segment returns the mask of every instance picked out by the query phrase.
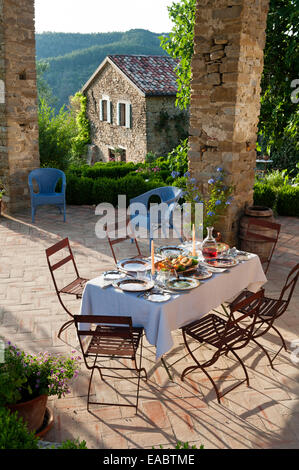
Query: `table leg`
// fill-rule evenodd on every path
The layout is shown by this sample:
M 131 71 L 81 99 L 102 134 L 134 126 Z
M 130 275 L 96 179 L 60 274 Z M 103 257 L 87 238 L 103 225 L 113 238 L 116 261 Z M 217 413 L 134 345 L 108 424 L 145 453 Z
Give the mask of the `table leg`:
M 161 362 L 165 369 L 168 375 L 170 380 L 173 381 L 173 378 L 171 374 L 170 373 L 169 368 L 168 368 L 164 359 L 162 355 L 161 360 Z

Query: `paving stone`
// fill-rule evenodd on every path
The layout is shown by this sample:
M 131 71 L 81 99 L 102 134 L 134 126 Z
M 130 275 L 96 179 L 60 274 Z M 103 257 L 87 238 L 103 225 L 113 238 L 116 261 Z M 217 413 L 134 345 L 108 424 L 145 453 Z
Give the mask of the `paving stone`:
M 299 400 L 298 391 L 299 365 L 292 362 L 290 344 L 292 340 L 299 339 L 299 327 L 297 307 L 299 299 L 299 285 L 287 312 L 277 324 L 288 344 L 288 352 L 282 351 L 275 361 L 275 370 L 271 369 L 266 358 L 250 345 L 241 356 L 247 364 L 250 381 L 250 388 L 243 384 L 224 397 L 218 405 L 212 384 L 202 372 L 193 372 L 181 383 L 180 376 L 184 368 L 193 363 L 190 357 L 175 362 L 186 354 L 180 331 L 173 333 L 174 347 L 165 357 L 173 380 L 168 375 L 161 362 L 155 360 L 155 348 L 144 341 L 144 365 L 148 372 L 148 381 L 141 380 L 139 409 L 137 415 L 134 408 L 119 406 L 122 400 L 135 398 L 136 381 L 109 379 L 110 383 L 102 383 L 99 374 L 95 375 L 91 393 L 93 398 L 113 401 L 113 406 L 91 405 L 88 413 L 86 405 L 89 373 L 81 359 L 78 379 L 71 385 L 71 393 L 60 399 L 50 397 L 49 402 L 54 414 L 54 426 L 44 438 L 48 441 L 56 443 L 69 438 L 85 439 L 89 448 L 159 448 L 160 444 L 165 448 L 173 448 L 178 440 L 195 444 L 198 449 L 202 443 L 207 449 L 222 448 L 299 448 Z M 68 318 L 56 296 L 46 262 L 45 249 L 64 237 L 69 237 L 80 274 L 89 277 L 94 277 L 104 270 L 114 267 L 109 245 L 93 236 L 97 218 L 92 207 L 69 207 L 67 209 L 67 220 L 65 224 L 57 219 L 57 212 L 51 208 L 40 211 L 34 225 L 32 225 L 29 210 L 13 217 L 0 217 L 0 337 L 11 341 L 28 353 L 37 353 L 45 350 L 57 354 L 81 354 L 75 331 L 72 327 L 65 331 L 59 341 L 57 334 L 61 326 Z M 290 266 L 295 264 L 297 255 L 295 247 L 299 240 L 299 218 L 277 217 L 277 221 L 282 224 L 281 235 L 267 277 L 266 291 L 268 295 L 278 296 Z M 222 357 L 211 369 L 211 374 L 221 389 L 229 387 L 243 377 L 243 371 L 234 359 Z M 275 332 L 270 332 L 263 344 L 274 351 L 279 347 L 280 341 Z M 67 304 L 73 313 L 79 312 L 80 300 L 68 299 Z M 133 254 L 133 248 L 129 242 L 125 248 L 120 249 L 120 257 L 128 257 L 128 250 Z M 198 353 L 202 361 L 210 357 L 210 351 L 204 346 Z M 148 242 L 141 242 L 141 247 L 148 255 Z M 61 279 L 68 279 L 71 274 L 66 268 Z M 168 244 L 167 240 L 159 240 L 158 244 Z M 13 246 L 13 255 L 6 254 Z

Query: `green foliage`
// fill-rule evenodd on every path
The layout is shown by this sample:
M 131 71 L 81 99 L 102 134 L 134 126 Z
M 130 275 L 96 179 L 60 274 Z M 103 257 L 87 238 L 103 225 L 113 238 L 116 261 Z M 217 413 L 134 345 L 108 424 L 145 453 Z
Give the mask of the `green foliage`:
M 71 143 L 72 151 L 73 155 L 82 157 L 86 155 L 87 151 L 87 146 L 90 142 L 90 125 L 88 120 L 86 116 L 86 104 L 87 98 L 83 94 L 78 92 L 72 99 L 71 97 L 71 103 L 75 109 L 75 118 L 77 129 L 77 133 L 73 138 Z
M 0 406 L 27 401 L 43 394 L 52 395 L 56 395 L 60 398 L 69 392 L 69 380 L 77 376 L 78 372 L 77 367 L 77 360 L 80 358 L 69 358 L 57 355 L 52 355 L 47 352 L 36 355 L 30 355 L 9 344 L 5 351 L 5 361 L 0 364 Z
M 104 177 L 109 178 L 115 178 L 115 179 L 126 176 L 128 174 L 134 172 L 140 168 L 140 164 L 135 164 L 132 162 L 125 163 L 123 162 L 98 162 L 91 166 L 86 164 L 79 166 L 70 166 L 69 171 L 76 174 L 78 176 L 83 176 L 95 179 Z
M 0 407 L 0 450 L 9 449 L 38 449 L 38 438 L 35 437 L 34 433 L 29 431 L 26 425 L 16 412 L 12 414 L 6 407 Z
M 123 33 L 116 32 L 110 33 L 89 34 L 61 33 L 44 33 L 36 35 L 36 42 L 37 56 L 38 60 L 42 59 L 46 59 L 50 66 L 46 72 L 44 78 L 51 88 L 57 99 L 56 109 L 68 104 L 69 96 L 73 96 L 78 91 L 94 72 L 107 55 L 118 54 L 167 55 L 160 46 L 159 35 L 146 30 L 136 29 Z
M 190 103 L 191 62 L 194 50 L 193 43 L 195 16 L 196 0 L 181 0 L 168 7 L 169 15 L 174 25 L 171 33 L 167 36 L 160 37 L 161 42 L 161 46 L 170 56 L 179 60 L 176 70 L 178 87 L 177 104 L 181 109 L 186 109 Z
M 118 203 L 118 195 L 127 195 L 127 205 L 130 199 L 157 187 L 165 185 L 160 179 L 156 179 L 154 178 L 147 181 L 139 174 L 128 174 L 123 177 L 114 178 L 110 177 L 102 177 L 92 178 L 79 175 L 68 171 L 66 174 L 67 181 L 66 192 L 66 199 L 68 204 L 73 204 L 78 205 L 85 204 L 89 205 L 102 203 L 105 202 L 110 203 L 116 207 Z
M 277 189 L 273 186 L 269 184 L 265 184 L 261 182 L 254 184 L 254 205 L 270 207 L 268 208 L 274 208 L 276 203 L 277 191 Z
M 185 174 L 188 170 L 188 155 L 189 145 L 187 137 L 186 139 L 181 142 L 173 151 L 168 154 L 167 162 L 169 170 L 173 172 L 179 173 L 181 175 Z
M 262 89 L 261 108 L 259 127 L 259 132 L 264 136 L 264 145 L 274 162 L 274 167 L 292 169 L 299 159 L 298 126 L 299 117 L 298 104 L 292 102 L 291 94 L 294 90 L 291 86 L 292 80 L 299 78 L 299 45 L 298 41 L 299 27 L 299 16 L 298 1 L 290 0 L 271 0 L 267 22 L 267 32 L 264 56 L 264 68 L 261 85 Z
M 63 107 L 60 110 L 58 114 L 55 114 L 54 108 L 50 107 L 44 99 L 40 99 L 40 103 L 38 119 L 39 131 L 39 149 L 41 166 L 52 167 L 65 170 L 68 164 L 68 160 L 71 155 L 72 143 L 78 132 L 76 121 L 73 115 Z
M 278 189 L 276 208 L 278 214 L 281 215 L 299 217 L 299 186 L 285 186 Z
M 178 441 L 176 445 L 175 449 L 197 449 L 196 445 L 192 445 L 190 446 L 188 442 L 184 442 Z M 200 445 L 199 449 L 204 449 L 204 445 Z
M 37 89 L 39 107 L 41 104 L 41 100 L 43 100 L 49 104 L 49 105 L 54 106 L 56 101 L 56 100 L 50 87 L 46 80 L 44 78 L 44 74 L 48 71 L 49 67 L 49 63 L 43 60 L 41 60 L 36 62 Z
M 77 439 L 73 440 L 67 440 L 62 443 L 58 448 L 59 449 L 87 449 L 86 442 L 87 441 L 79 441 L 78 437 Z

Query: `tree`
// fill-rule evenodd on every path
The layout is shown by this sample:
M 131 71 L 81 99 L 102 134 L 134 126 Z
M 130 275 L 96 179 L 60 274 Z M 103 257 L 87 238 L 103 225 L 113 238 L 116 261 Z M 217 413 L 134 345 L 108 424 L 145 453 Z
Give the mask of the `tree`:
M 177 99 L 176 104 L 182 109 L 186 109 L 190 103 L 191 62 L 194 51 L 194 28 L 195 18 L 196 0 L 181 0 L 177 3 L 173 3 L 168 9 L 170 17 L 175 25 L 169 35 L 160 37 L 161 47 L 172 57 L 179 60 L 178 66 L 176 67 L 176 71 L 178 87 Z
M 291 95 L 294 90 L 293 85 L 299 78 L 299 0 L 270 0 L 270 5 L 267 23 L 267 29 L 266 44 L 264 54 L 264 69 L 261 84 L 261 108 L 259 124 L 260 141 L 262 145 L 257 149 L 270 153 L 276 167 L 294 169 L 299 158 L 298 123 L 299 119 L 298 102 L 291 101 Z M 180 62 L 176 70 L 178 85 L 177 104 L 182 108 L 188 107 L 190 100 L 191 64 L 193 51 L 196 0 L 180 0 L 168 7 L 170 17 L 174 23 L 173 29 L 169 36 L 160 38 L 162 47 L 174 58 L 179 58 Z
M 299 158 L 298 127 L 299 113 L 297 100 L 291 100 L 291 95 L 294 90 L 292 83 L 299 78 L 299 45 L 298 41 L 299 31 L 299 0 L 270 0 L 270 7 L 267 22 L 267 33 L 264 57 L 264 67 L 261 84 L 262 91 L 261 100 L 261 108 L 259 124 L 259 132 L 262 137 L 260 151 L 270 154 L 275 166 L 290 169 L 294 168 Z
M 46 73 L 49 68 L 49 63 L 45 61 L 41 60 L 36 62 L 37 89 L 39 107 L 41 104 L 41 100 L 45 101 L 50 105 L 55 106 L 55 104 L 57 100 L 53 95 L 51 88 L 47 82 L 44 78 L 44 74 Z

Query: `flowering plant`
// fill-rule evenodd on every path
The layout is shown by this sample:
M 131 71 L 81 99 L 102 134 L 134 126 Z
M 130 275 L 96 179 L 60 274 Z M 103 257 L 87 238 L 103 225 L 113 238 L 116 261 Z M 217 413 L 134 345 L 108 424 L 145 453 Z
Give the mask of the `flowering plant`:
M 73 356 L 69 358 L 58 355 L 53 355 L 47 352 L 31 355 L 20 350 L 9 342 L 4 354 L 4 362 L 0 364 L 0 406 L 22 402 L 31 400 L 43 394 L 52 395 L 56 395 L 60 398 L 70 392 L 69 387 L 69 382 L 73 377 L 76 378 L 78 374 L 78 361 L 82 358 Z
M 204 230 L 205 233 L 208 226 L 213 226 L 220 216 L 231 203 L 233 199 L 231 195 L 234 187 L 225 185 L 224 180 L 226 175 L 222 167 L 218 167 L 215 171 L 215 176 L 208 180 L 209 189 L 207 197 L 204 197 L 200 191 L 195 178 L 192 178 L 188 170 L 184 175 L 184 193 L 183 193 L 185 201 L 191 203 L 194 208 L 195 203 L 204 203 L 204 218 L 203 222 Z M 172 172 L 172 177 L 175 178 L 179 177 L 179 172 Z

